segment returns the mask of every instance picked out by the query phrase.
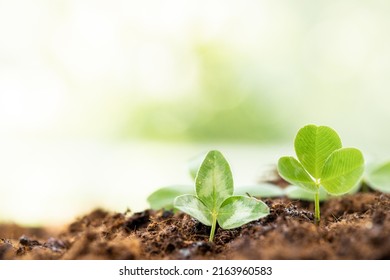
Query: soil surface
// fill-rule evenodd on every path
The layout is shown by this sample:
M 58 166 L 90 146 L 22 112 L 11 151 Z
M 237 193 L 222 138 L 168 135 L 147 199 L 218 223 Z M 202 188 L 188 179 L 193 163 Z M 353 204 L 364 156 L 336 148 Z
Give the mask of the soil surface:
M 186 214 L 162 210 L 158 211 L 148 210 L 138 213 L 112 213 L 98 209 L 87 215 L 78 219 L 60 232 L 56 232 L 41 228 L 23 228 L 16 225 L 0 225 L 0 259 L 390 259 L 390 195 L 379 193 L 360 193 L 332 199 L 321 204 L 321 223 L 318 227 L 313 221 L 313 203 L 294 201 L 284 198 L 263 200 L 269 205 L 271 212 L 269 216 L 232 230 L 217 229 L 214 243 L 207 242 L 210 228 L 201 224 Z

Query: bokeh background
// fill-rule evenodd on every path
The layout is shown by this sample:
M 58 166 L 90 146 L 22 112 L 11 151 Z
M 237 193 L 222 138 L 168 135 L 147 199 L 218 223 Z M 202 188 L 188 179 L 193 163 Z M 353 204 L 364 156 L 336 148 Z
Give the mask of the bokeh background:
M 390 35 L 390 2 L 354 0 L 335 1 L 189 0 L 144 1 L 72 0 L 51 1 L 47 0 L 0 0 L 0 221 L 34 225 L 44 224 L 59 225 L 99 206 L 115 211 L 140 211 L 147 207 L 146 196 L 160 186 L 191 183 L 186 164 L 190 158 L 211 149 L 220 149 L 231 163 L 236 184 L 252 184 L 283 155 L 293 152 L 292 142 L 296 132 L 303 125 L 311 123 L 331 126 L 338 131 L 345 145 L 362 148 L 367 160 L 390 159 Z

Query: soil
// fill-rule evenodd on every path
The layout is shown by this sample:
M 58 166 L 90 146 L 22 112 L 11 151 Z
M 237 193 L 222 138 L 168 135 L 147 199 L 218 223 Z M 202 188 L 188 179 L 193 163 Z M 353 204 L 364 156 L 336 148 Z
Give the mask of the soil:
M 390 259 L 390 195 L 373 192 L 368 192 L 332 199 L 321 204 L 321 224 L 317 226 L 313 221 L 313 204 L 308 202 L 292 201 L 286 198 L 265 199 L 271 210 L 271 215 L 233 230 L 218 229 L 213 243 L 207 242 L 210 228 L 201 224 L 186 214 L 162 210 L 158 211 L 148 210 L 138 213 L 113 213 L 99 209 L 77 220 L 59 232 L 43 228 L 25 228 L 15 225 L 0 225 L 0 259 Z

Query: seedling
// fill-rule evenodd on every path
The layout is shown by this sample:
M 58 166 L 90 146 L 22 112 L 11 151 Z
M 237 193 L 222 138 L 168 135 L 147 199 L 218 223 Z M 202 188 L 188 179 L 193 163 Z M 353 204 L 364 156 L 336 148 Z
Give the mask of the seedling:
M 369 169 L 365 177 L 365 181 L 369 187 L 370 187 L 375 190 L 386 193 L 390 193 L 390 161 L 389 161 Z
M 174 201 L 174 206 L 178 209 L 190 215 L 206 226 L 211 226 L 209 241 L 213 241 L 217 224 L 224 229 L 231 229 L 239 227 L 251 221 L 259 219 L 269 214 L 269 209 L 267 205 L 261 201 L 251 197 L 239 195 L 233 195 L 234 190 L 231 170 L 227 161 L 219 151 L 210 151 L 206 156 L 201 165 L 197 173 L 195 181 L 196 195 L 187 194 L 176 197 Z
M 357 185 L 364 172 L 364 161 L 362 153 L 357 148 L 342 148 L 342 144 L 337 132 L 330 128 L 325 126 L 307 125 L 299 130 L 296 136 L 294 143 L 295 150 L 298 160 L 290 156 L 280 158 L 278 162 L 278 171 L 281 177 L 290 183 L 300 187 L 309 192 L 314 196 L 315 206 L 315 220 L 318 225 L 320 219 L 319 194 L 321 185 L 330 195 L 341 195 L 346 193 L 352 189 Z

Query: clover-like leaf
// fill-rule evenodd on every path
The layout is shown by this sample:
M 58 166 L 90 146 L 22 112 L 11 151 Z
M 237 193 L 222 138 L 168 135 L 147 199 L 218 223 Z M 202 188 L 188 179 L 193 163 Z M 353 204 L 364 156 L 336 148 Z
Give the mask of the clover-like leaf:
M 223 202 L 218 212 L 218 223 L 222 229 L 230 229 L 242 226 L 242 225 L 252 221 L 257 220 L 268 215 L 269 213 L 269 209 L 267 205 L 263 202 L 252 197 L 242 196 L 231 196 Z
M 343 148 L 333 152 L 328 158 L 325 163 L 322 172 L 321 181 L 321 185 L 325 188 L 328 193 L 335 195 L 340 195 L 346 193 L 359 183 L 364 171 L 364 159 L 362 153 L 358 149 L 352 148 Z
M 169 186 L 158 189 L 152 193 L 147 197 L 147 200 L 149 204 L 151 209 L 158 210 L 163 208 L 168 209 L 172 209 L 174 200 L 176 197 L 185 194 L 195 194 L 195 190 L 194 186 L 184 185 L 177 185 L 175 186 Z
M 295 139 L 294 145 L 296 154 L 300 162 L 307 171 L 315 178 L 320 178 L 323 167 L 326 160 L 332 152 L 342 147 L 341 141 L 336 131 L 329 127 L 312 125 L 307 125 L 299 130 Z
M 295 150 L 298 160 L 292 157 L 283 157 L 279 159 L 278 166 L 278 170 L 281 177 L 292 184 L 300 187 L 305 190 L 314 194 L 315 208 L 315 217 L 317 224 L 320 219 L 319 193 L 321 186 L 330 194 L 335 195 L 340 195 L 348 192 L 358 185 L 364 170 L 364 161 L 362 153 L 358 149 L 352 148 L 342 148 L 341 140 L 334 130 L 325 126 L 307 125 L 299 130 L 294 141 Z
M 267 205 L 260 201 L 254 198 L 246 196 L 232 196 L 234 191 L 233 186 L 233 179 L 229 164 L 219 151 L 210 151 L 206 156 L 197 172 L 196 179 L 196 195 L 183 195 L 174 199 L 174 206 L 178 209 L 194 217 L 204 224 L 211 227 L 209 241 L 213 240 L 216 228 L 217 222 L 222 228 L 227 229 L 238 227 L 244 224 L 268 215 L 269 209 Z
M 387 162 L 373 168 L 367 172 L 365 180 L 368 185 L 372 188 L 381 192 L 388 193 L 390 193 L 390 162 Z
M 317 187 L 315 182 L 299 161 L 292 157 L 281 157 L 278 162 L 278 171 L 281 177 L 285 180 L 295 185 L 299 186 L 303 188 L 308 192 L 317 193 Z
M 212 209 L 212 211 L 216 211 L 220 206 L 225 199 L 229 197 L 233 194 L 233 180 L 232 175 L 229 164 L 223 156 L 219 151 L 210 151 L 206 156 L 197 174 L 196 181 L 196 193 L 199 199 L 205 204 L 208 209 Z
M 174 203 L 175 207 L 182 211 L 182 212 L 186 213 L 190 215 L 199 221 L 203 224 L 207 226 L 211 226 L 212 224 L 212 219 L 210 210 L 206 207 L 202 201 L 198 199 L 195 195 L 182 195 L 175 198 Z

